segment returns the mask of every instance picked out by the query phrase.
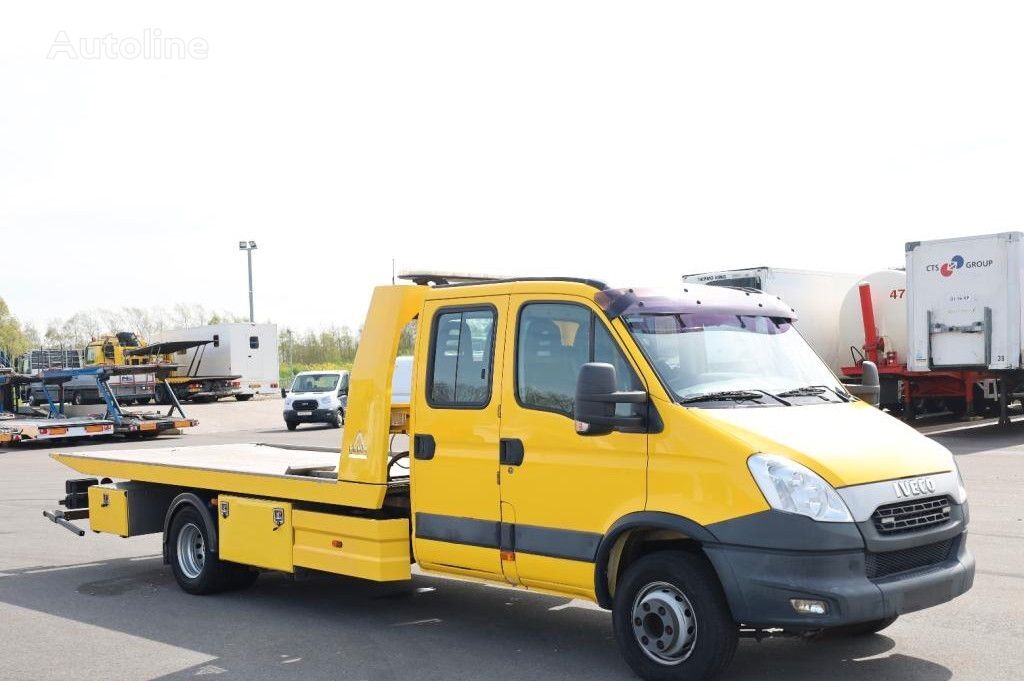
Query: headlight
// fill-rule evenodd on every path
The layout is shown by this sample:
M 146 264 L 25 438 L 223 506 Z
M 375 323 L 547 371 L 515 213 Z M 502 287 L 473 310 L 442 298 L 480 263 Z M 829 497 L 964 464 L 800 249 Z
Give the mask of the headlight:
M 766 454 L 755 454 L 748 459 L 748 468 L 770 506 L 778 510 L 807 516 L 817 521 L 830 522 L 852 522 L 853 518 L 845 504 L 831 485 L 805 466 L 781 456 Z
M 319 398 L 319 405 L 322 407 L 327 408 L 331 406 L 331 402 L 332 398 L 328 396 L 323 397 Z
M 293 398 L 291 397 L 286 397 L 284 401 L 284 405 L 289 408 L 292 404 Z

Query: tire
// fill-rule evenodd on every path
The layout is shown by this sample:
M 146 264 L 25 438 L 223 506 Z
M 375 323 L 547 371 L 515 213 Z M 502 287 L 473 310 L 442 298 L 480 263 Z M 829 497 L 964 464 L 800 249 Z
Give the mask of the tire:
M 891 625 L 897 620 L 897 615 L 892 617 L 866 622 L 848 625 L 825 630 L 822 637 L 824 638 L 839 637 L 852 637 L 872 635 L 881 631 Z
M 220 560 L 218 555 L 205 549 L 211 544 L 200 510 L 187 504 L 174 516 L 169 529 L 168 545 L 172 571 L 179 586 L 188 593 L 195 595 L 205 595 L 232 589 L 243 588 L 252 584 L 258 576 L 257 572 L 249 567 Z
M 332 419 L 328 421 L 329 425 L 334 428 L 339 428 L 343 425 L 344 421 L 344 413 L 343 409 L 339 409 Z
M 285 420 L 286 426 L 289 431 L 295 431 L 298 425 L 298 422 L 295 421 Z
M 250 400 L 253 396 L 254 395 L 248 394 L 244 395 L 240 394 L 236 395 L 235 394 L 235 399 L 240 402 L 244 402 Z
M 620 653 L 636 674 L 647 681 L 709 681 L 717 677 L 729 664 L 737 648 L 739 627 L 733 619 L 717 576 L 705 556 L 681 551 L 663 551 L 644 556 L 628 567 L 617 588 L 613 606 L 613 626 Z

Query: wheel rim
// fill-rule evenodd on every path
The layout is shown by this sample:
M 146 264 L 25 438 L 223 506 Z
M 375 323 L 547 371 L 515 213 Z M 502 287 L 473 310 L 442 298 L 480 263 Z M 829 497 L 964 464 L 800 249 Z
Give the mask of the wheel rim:
M 637 643 L 647 656 L 659 664 L 668 665 L 679 664 L 688 658 L 694 647 L 697 633 L 696 629 L 697 623 L 694 609 L 685 594 L 672 584 L 657 581 L 641 589 L 634 601 L 631 616 L 631 624 Z
M 205 564 L 205 541 L 200 530 L 195 524 L 189 523 L 182 528 L 178 536 L 177 545 L 177 556 L 179 566 L 184 575 L 190 579 L 195 579 L 199 577 Z

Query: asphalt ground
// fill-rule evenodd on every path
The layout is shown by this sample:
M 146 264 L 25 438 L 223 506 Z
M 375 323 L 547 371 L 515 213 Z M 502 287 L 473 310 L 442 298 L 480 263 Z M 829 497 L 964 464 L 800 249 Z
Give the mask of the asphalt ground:
M 50 446 L 0 448 L 0 679 L 32 680 L 189 679 L 208 676 L 249 681 L 286 679 L 589 680 L 634 678 L 616 651 L 608 614 L 587 603 L 501 587 L 416 574 L 409 589 L 396 590 L 329 575 L 296 580 L 282 574 L 266 573 L 247 591 L 198 598 L 181 592 L 160 557 L 159 536 L 125 539 L 89 533 L 81 539 L 42 518 L 42 510 L 55 508 L 65 479 L 75 474 L 49 458 Z M 981 422 L 967 428 L 931 435 L 956 452 L 968 488 L 971 507 L 970 545 L 979 566 L 973 590 L 943 606 L 905 616 L 881 634 L 855 639 L 742 641 L 726 680 L 944 681 L 948 679 L 1017 680 L 1024 677 L 1024 485 L 1024 422 L 1002 429 Z M 65 446 L 61 449 L 147 447 L 187 444 L 261 442 L 338 446 L 340 430 L 307 425 L 290 434 L 280 419 L 280 399 L 192 406 L 188 411 L 202 423 L 194 432 L 154 440 Z

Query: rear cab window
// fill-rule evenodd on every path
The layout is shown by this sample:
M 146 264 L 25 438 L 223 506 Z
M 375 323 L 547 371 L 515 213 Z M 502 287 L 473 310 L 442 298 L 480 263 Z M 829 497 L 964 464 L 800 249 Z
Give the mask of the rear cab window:
M 428 405 L 437 408 L 483 408 L 490 402 L 492 383 L 493 361 L 495 339 L 496 309 L 491 306 L 474 306 L 462 308 L 443 308 L 435 314 L 432 331 L 426 389 Z

